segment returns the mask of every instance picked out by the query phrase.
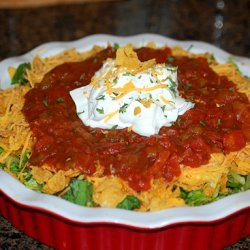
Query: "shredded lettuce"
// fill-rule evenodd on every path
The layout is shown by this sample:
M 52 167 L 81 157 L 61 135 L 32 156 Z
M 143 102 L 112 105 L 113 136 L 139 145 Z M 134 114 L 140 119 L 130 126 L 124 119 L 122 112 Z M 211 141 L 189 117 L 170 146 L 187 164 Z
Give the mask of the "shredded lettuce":
M 244 76 L 239 67 L 235 61 L 235 58 L 233 56 L 229 56 L 227 62 L 231 64 L 236 68 L 237 72 L 241 74 L 243 76 Z
M 20 64 L 16 70 L 16 71 L 11 81 L 11 84 L 18 84 L 23 85 L 27 84 L 28 81 L 25 78 L 25 76 L 26 70 L 31 68 L 31 67 L 30 63 L 24 63 Z
M 230 190 L 230 193 L 236 193 L 242 191 L 244 191 L 248 189 L 250 184 L 249 183 L 249 175 L 247 176 L 243 176 L 238 174 L 234 172 L 230 172 L 228 175 L 226 187 Z
M 132 195 L 129 195 L 125 197 L 123 201 L 122 201 L 117 205 L 117 209 L 118 208 L 129 210 L 133 210 L 140 207 L 141 205 L 141 203 L 139 199 Z
M 250 189 L 250 175 L 246 176 L 246 181 L 244 185 L 244 190 L 246 190 Z
M 33 178 L 29 178 L 28 180 L 24 180 L 23 184 L 28 188 L 33 190 L 35 191 L 42 192 L 42 189 L 43 185 L 36 182 Z
M 65 193 L 62 197 L 64 199 L 74 203 L 77 204 L 85 206 L 93 207 L 94 206 L 94 202 L 92 198 L 93 190 L 93 186 L 90 182 L 86 180 L 72 179 L 70 183 L 70 187 L 69 191 Z
M 244 191 L 248 189 L 250 189 L 250 175 L 245 176 L 238 174 L 234 172 L 230 172 L 227 177 L 227 182 L 226 186 L 227 188 L 227 192 L 225 193 L 220 193 L 219 189 L 219 185 L 218 184 L 215 192 L 213 196 L 211 197 L 206 196 L 202 189 L 192 191 L 188 191 L 180 187 L 180 197 L 184 200 L 187 205 L 193 206 L 197 206 L 209 203 L 220 199 L 228 195 L 235 193 Z
M 12 174 L 17 177 L 20 173 L 23 170 L 22 175 L 22 182 L 27 188 L 40 192 L 42 192 L 42 186 L 44 185 L 39 184 L 33 179 L 29 169 L 23 169 L 27 163 L 30 155 L 30 151 L 27 150 L 22 156 L 22 162 L 20 166 L 21 155 L 14 155 L 10 164 L 10 168 L 9 169 Z M 3 170 L 6 168 L 6 164 L 4 163 L 0 163 L 0 169 L 4 169 Z M 0 154 L 3 153 L 3 150 L 0 146 Z
M 25 151 L 25 152 L 22 156 L 22 162 L 20 166 L 21 155 L 20 157 L 20 155 L 16 155 L 14 156 L 12 161 L 10 165 L 10 170 L 13 174 L 18 175 L 28 161 L 30 153 L 29 151 Z
M 24 173 L 23 174 L 23 183 L 26 187 L 35 191 L 42 192 L 43 185 L 38 183 L 37 182 L 36 180 L 32 178 L 32 173 L 31 175 L 30 169 L 25 169 Z
M 187 191 L 184 189 L 180 187 L 180 197 L 184 200 L 187 205 L 193 206 L 197 206 L 205 204 L 211 202 L 211 198 L 205 195 L 205 194 L 202 189 L 191 191 Z
M 0 169 L 4 170 L 5 166 L 5 164 L 1 163 L 0 164 Z

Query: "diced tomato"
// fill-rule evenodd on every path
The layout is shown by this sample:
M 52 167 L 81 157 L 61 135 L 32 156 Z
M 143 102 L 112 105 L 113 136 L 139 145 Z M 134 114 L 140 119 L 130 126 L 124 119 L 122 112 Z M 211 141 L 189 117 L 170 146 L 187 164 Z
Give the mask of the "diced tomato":
M 233 151 L 237 151 L 241 149 L 246 146 L 246 139 L 242 131 L 238 130 L 234 130 L 234 131 L 229 132 L 225 134 L 224 134 L 223 138 L 223 142 L 224 150 L 227 152 Z
M 179 176 L 181 172 L 179 164 L 180 162 L 180 157 L 175 153 L 171 155 L 168 161 L 168 164 L 166 164 L 163 171 L 164 171 L 164 179 L 168 182 L 172 181 L 174 177 L 178 177 Z
M 195 124 L 201 122 L 199 121 L 204 121 L 205 117 L 205 113 L 201 110 L 195 109 L 191 109 L 187 111 L 186 111 L 181 117 L 180 121 L 178 125 L 182 128 L 186 128 L 187 127 L 191 124 Z
M 37 138 L 36 144 L 35 148 L 37 152 L 41 152 L 51 150 L 51 146 L 54 142 L 54 138 L 52 136 L 44 135 L 43 137 L 39 138 Z
M 244 125 L 246 124 L 243 124 L 242 131 L 244 135 L 248 142 L 249 140 L 250 142 L 250 124 Z
M 134 190 L 139 192 L 140 191 L 144 191 L 149 189 L 150 187 L 150 182 L 152 178 L 152 176 L 148 174 L 149 175 L 141 175 L 143 174 L 136 172 L 138 173 L 132 173 L 131 171 L 131 173 L 126 176 L 126 177 L 128 181 L 129 186 L 133 188 Z
M 193 136 L 187 139 L 188 140 L 183 141 L 183 145 L 186 149 L 190 148 L 196 152 L 203 152 L 210 153 L 210 148 L 209 146 L 203 138 L 199 136 Z
M 158 172 L 158 176 L 160 176 L 160 174 L 159 174 L 163 167 L 166 165 L 170 155 L 170 152 L 166 150 L 163 150 L 159 152 L 158 156 L 152 166 L 150 166 L 149 171 L 152 175 L 156 176 Z
M 202 164 L 206 164 L 210 158 L 210 156 L 208 152 L 195 152 L 193 149 L 189 148 L 188 149 L 187 148 L 183 154 L 183 159 L 181 163 L 187 166 L 194 167 L 198 167 L 202 165 Z
M 207 131 L 206 133 L 206 137 L 209 144 L 210 144 L 211 150 L 213 152 L 219 152 L 223 150 L 222 136 L 219 132 L 215 131 Z

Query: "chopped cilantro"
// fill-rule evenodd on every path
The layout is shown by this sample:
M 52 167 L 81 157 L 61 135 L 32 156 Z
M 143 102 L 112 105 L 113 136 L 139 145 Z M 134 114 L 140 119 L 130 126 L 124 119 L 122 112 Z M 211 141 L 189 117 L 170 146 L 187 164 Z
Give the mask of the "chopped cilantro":
M 188 51 L 189 53 L 194 46 L 192 43 L 187 49 L 187 53 Z
M 218 118 L 217 123 L 219 125 L 221 125 L 221 120 L 222 119 Z
M 85 73 L 84 73 L 80 76 L 80 80 L 84 80 L 85 78 Z
M 104 111 L 103 106 L 101 109 L 97 108 L 96 109 L 97 112 L 101 114 L 104 114 Z
M 167 59 L 168 64 L 169 63 L 173 63 L 174 61 L 174 57 L 172 56 L 168 56 Z
M 60 103 L 64 102 L 64 98 L 60 97 L 59 98 L 58 97 L 56 101 L 59 103 Z
M 77 81 L 76 81 L 73 83 L 77 86 L 81 86 L 83 84 L 81 82 Z
M 116 125 L 112 126 L 111 130 L 115 130 L 118 126 L 119 125 Z
M 93 63 L 98 63 L 96 62 L 98 61 L 96 57 L 93 61 Z
M 43 105 L 47 107 L 48 106 L 48 102 L 49 101 L 45 100 L 43 101 Z
M 128 105 L 129 104 L 125 103 L 120 107 L 119 112 L 122 113 L 126 112 L 126 110 L 128 106 Z
M 235 88 L 234 87 L 230 87 L 229 90 L 231 92 L 235 92 Z
M 97 97 L 96 100 L 105 100 L 105 96 L 103 95 L 101 95 Z
M 176 87 L 177 86 L 175 82 L 176 81 L 173 81 L 171 77 L 169 78 L 168 78 L 170 82 L 170 86 L 169 87 L 170 90 L 173 94 L 175 98 L 177 96 L 177 92 Z
M 77 116 L 78 115 L 85 113 L 84 109 L 83 111 L 79 112 L 77 112 Z
M 183 85 L 184 89 L 186 92 L 190 90 L 191 84 L 188 83 Z
M 124 76 L 134 76 L 132 73 L 128 72 L 121 74 Z
M 139 97 L 135 100 L 141 103 L 142 99 Z
M 171 64 L 166 64 L 165 66 L 167 70 L 171 72 L 172 74 L 176 72 L 177 71 L 177 67 L 175 67 Z
M 166 108 L 166 105 L 162 105 L 164 106 L 161 106 L 162 111 L 164 112 Z
M 177 123 L 180 128 L 181 122 L 181 117 L 178 117 L 177 122 Z
M 203 121 L 199 121 L 200 125 L 205 126 L 206 126 L 205 122 Z
M 192 102 L 194 98 L 192 95 L 191 97 L 186 99 L 186 102 Z
M 170 77 L 168 78 L 172 85 L 176 86 L 176 82 Z

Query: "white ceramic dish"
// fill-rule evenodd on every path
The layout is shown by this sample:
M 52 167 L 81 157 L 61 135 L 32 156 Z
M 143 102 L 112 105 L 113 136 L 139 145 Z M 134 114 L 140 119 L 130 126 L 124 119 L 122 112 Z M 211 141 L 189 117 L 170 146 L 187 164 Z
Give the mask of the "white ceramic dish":
M 207 205 L 196 207 L 184 207 L 172 208 L 157 212 L 152 212 L 144 213 L 117 209 L 97 208 L 89 208 L 76 205 L 54 196 L 38 193 L 28 189 L 13 177 L 0 170 L 0 190 L 16 202 L 29 207 L 41 209 L 61 216 L 72 221 L 83 223 L 97 223 L 101 222 L 114 223 L 145 229 L 159 228 L 181 222 L 210 222 L 219 220 L 243 209 L 250 208 L 250 190 L 232 195 Z M 0 88 L 6 88 L 10 86 L 10 79 L 7 70 L 9 66 L 16 66 L 23 62 L 31 61 L 33 57 L 37 54 L 43 57 L 46 57 L 70 48 L 75 48 L 80 51 L 84 51 L 90 49 L 94 44 L 97 45 L 107 46 L 108 42 L 113 43 L 118 43 L 121 45 L 131 43 L 139 47 L 147 44 L 148 42 L 153 41 L 159 46 L 167 45 L 171 47 L 177 45 L 179 45 L 186 49 L 192 46 L 191 52 L 196 53 L 201 53 L 208 52 L 213 53 L 216 59 L 220 62 L 226 62 L 230 54 L 207 43 L 194 41 L 185 41 L 183 42 L 167 38 L 159 35 L 151 34 L 144 34 L 127 37 L 120 37 L 100 34 L 102 35 L 93 35 L 76 41 L 68 42 L 53 42 L 42 45 L 21 56 L 11 58 L 4 60 L 0 63 Z M 235 64 L 236 62 L 240 69 L 245 75 L 250 76 L 250 59 L 236 56 L 233 56 Z

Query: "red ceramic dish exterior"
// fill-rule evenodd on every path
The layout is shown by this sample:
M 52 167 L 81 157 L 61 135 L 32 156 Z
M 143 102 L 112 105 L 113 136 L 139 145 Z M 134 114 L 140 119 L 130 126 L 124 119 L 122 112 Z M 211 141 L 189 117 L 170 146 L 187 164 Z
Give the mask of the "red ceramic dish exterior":
M 200 250 L 221 249 L 236 242 L 242 238 L 250 235 L 250 208 L 248 207 L 229 216 L 216 221 L 209 222 L 181 223 L 175 224 L 158 229 L 143 229 L 109 223 L 78 223 L 70 221 L 55 214 L 32 207 L 19 204 L 8 197 L 4 193 L 0 193 L 0 213 L 5 217 L 17 228 L 33 238 L 47 245 L 60 250 L 71 249 L 105 250 L 112 249 L 120 250 L 124 249 L 135 250 L 143 249 L 144 250 L 164 249 L 189 250 Z

